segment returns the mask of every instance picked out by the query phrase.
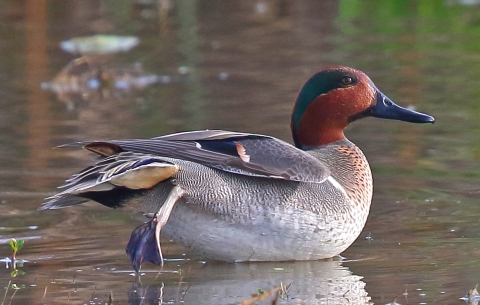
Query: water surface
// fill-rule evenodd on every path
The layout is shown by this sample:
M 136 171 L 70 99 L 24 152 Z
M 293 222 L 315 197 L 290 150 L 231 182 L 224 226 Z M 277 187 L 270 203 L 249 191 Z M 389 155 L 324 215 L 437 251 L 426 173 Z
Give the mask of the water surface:
M 329 1 L 192 1 L 63 1 L 4 1 L 1 14 L 0 74 L 0 257 L 10 256 L 8 243 L 11 237 L 26 239 L 18 257 L 27 260 L 17 277 L 11 277 L 11 269 L 0 269 L 1 304 L 106 304 L 112 294 L 114 304 L 238 304 L 260 290 L 266 291 L 282 283 L 291 286 L 281 304 L 462 304 L 461 297 L 479 282 L 479 239 L 480 125 L 480 6 L 474 1 L 411 1 L 379 0 L 366 2 L 357 0 Z M 167 262 L 163 268 L 146 263 L 139 279 L 135 277 L 124 249 L 133 228 L 140 224 L 130 216 L 90 203 L 70 209 L 40 212 L 36 210 L 65 178 L 92 162 L 95 157 L 83 151 L 51 148 L 72 141 L 156 136 L 172 132 L 206 128 L 234 130 L 268 134 L 290 141 L 289 118 L 295 96 L 303 82 L 324 65 L 348 65 L 365 71 L 385 94 L 397 103 L 435 115 L 435 125 L 418 125 L 373 119 L 357 122 L 347 129 L 346 135 L 366 153 L 374 173 L 375 191 L 370 217 L 360 238 L 343 254 L 345 261 L 233 264 L 211 263 L 178 245 L 164 241 Z M 72 60 L 79 56 L 60 51 L 59 44 L 62 40 L 96 34 L 139 36 L 141 45 L 130 51 L 97 59 L 104 69 L 124 69 L 141 62 L 145 73 L 172 78 L 129 93 L 108 87 L 101 90 L 59 94 L 42 89 L 42 83 L 50 81 Z

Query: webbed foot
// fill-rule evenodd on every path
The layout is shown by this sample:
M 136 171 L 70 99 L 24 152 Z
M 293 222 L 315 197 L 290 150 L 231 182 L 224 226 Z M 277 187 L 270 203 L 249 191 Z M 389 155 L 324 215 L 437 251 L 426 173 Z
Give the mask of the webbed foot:
M 157 224 L 156 218 L 154 218 L 148 222 L 137 227 L 132 233 L 129 241 L 126 248 L 126 252 L 130 255 L 131 263 L 136 272 L 138 272 L 143 261 L 149 261 L 157 265 L 162 263 L 162 258 L 160 254 L 161 249 L 158 249 L 155 235 Z
M 184 195 L 184 191 L 178 186 L 173 187 L 164 203 L 156 214 L 154 215 L 152 220 L 144 224 L 137 227 L 132 233 L 126 248 L 126 252 L 130 255 L 132 265 L 136 272 L 138 272 L 143 261 L 149 261 L 155 264 L 161 264 L 163 267 L 163 257 L 160 242 L 160 232 L 162 228 L 167 222 L 175 203 Z

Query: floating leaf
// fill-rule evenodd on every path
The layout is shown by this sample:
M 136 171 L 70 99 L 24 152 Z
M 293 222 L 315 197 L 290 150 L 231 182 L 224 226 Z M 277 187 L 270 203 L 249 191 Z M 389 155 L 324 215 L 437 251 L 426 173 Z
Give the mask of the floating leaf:
M 92 36 L 72 38 L 61 42 L 60 47 L 62 50 L 70 53 L 91 54 L 111 54 L 121 52 L 126 52 L 138 45 L 139 41 L 139 38 L 134 36 L 126 36 L 104 35 L 96 35 Z

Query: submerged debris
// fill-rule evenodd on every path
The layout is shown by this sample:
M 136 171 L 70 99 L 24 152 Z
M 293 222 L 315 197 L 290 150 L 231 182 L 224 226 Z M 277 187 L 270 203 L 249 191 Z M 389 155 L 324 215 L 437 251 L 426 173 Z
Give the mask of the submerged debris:
M 134 36 L 126 36 L 104 35 L 95 35 L 93 36 L 72 38 L 68 40 L 65 40 L 60 43 L 60 48 L 64 51 L 75 54 L 111 54 L 121 52 L 126 52 L 137 46 L 139 43 L 139 38 Z
M 161 77 L 153 74 L 145 74 L 142 65 L 137 63 L 129 66 L 125 66 L 118 68 L 111 68 L 97 64 L 87 56 L 85 56 L 74 60 L 67 64 L 57 75 L 51 82 L 43 83 L 41 88 L 58 93 L 103 89 L 117 89 L 121 90 L 142 89 L 161 80 Z
M 69 110 L 73 110 L 77 104 L 82 102 L 101 99 L 106 96 L 111 97 L 121 98 L 125 95 L 135 90 L 142 90 L 155 83 L 166 84 L 185 81 L 186 75 L 158 75 L 145 73 L 141 64 L 137 63 L 118 67 L 110 67 L 105 64 L 98 64 L 89 56 L 83 56 L 68 63 L 57 75 L 52 81 L 41 84 L 42 89 L 54 92 L 60 100 L 66 103 Z
M 240 305 L 250 305 L 255 304 L 258 302 L 263 301 L 267 299 L 272 299 L 271 303 L 269 304 L 277 304 L 278 298 L 279 300 L 280 295 L 283 291 L 284 288 L 285 290 L 285 294 L 288 287 L 285 287 L 282 283 L 281 285 L 273 288 L 267 291 L 264 291 L 260 289 L 259 288 L 258 293 L 252 295 L 252 297 L 241 302 Z

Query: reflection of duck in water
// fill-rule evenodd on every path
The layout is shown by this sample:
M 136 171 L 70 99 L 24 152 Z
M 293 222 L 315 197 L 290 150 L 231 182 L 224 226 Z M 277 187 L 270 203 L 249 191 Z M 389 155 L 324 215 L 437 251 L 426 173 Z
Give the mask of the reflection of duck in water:
M 344 128 L 355 120 L 369 116 L 418 123 L 435 122 L 433 117 L 397 106 L 377 89 L 364 72 L 345 67 L 333 67 L 322 70 L 309 79 L 300 91 L 293 112 L 291 125 L 295 146 L 269 136 L 222 131 L 200 131 L 181 133 L 143 140 L 127 140 L 81 143 L 87 149 L 103 156 L 102 160 L 67 180 L 64 191 L 52 197 L 42 208 L 47 209 L 78 204 L 92 199 L 111 207 L 123 207 L 129 211 L 149 213 L 153 219 L 135 230 L 127 247 L 135 270 L 145 259 L 159 264 L 162 260 L 159 239 L 160 232 L 194 249 L 209 258 L 230 261 L 258 261 L 313 260 L 332 257 L 342 252 L 357 238 L 364 226 L 369 212 L 372 194 L 372 179 L 369 166 L 362 152 L 343 135 Z
M 144 284 L 136 283 L 128 293 L 129 304 L 156 304 L 177 303 L 201 305 L 206 304 L 240 304 L 262 289 L 266 294 L 272 287 L 278 287 L 282 284 L 289 286 L 285 294 L 279 293 L 279 300 L 277 304 L 327 304 L 331 305 L 342 304 L 357 305 L 370 304 L 370 297 L 365 289 L 365 283 L 360 276 L 352 274 L 350 270 L 339 262 L 339 261 L 282 262 L 241 264 L 218 264 L 209 262 L 200 269 L 193 268 L 179 276 L 178 282 L 182 281 L 180 277 L 186 282 L 179 284 L 169 276 L 171 283 L 159 283 L 158 280 L 153 282 L 146 277 L 141 277 Z M 250 304 L 273 304 L 268 301 L 276 298 L 276 293 L 272 293 L 264 302 L 255 302 Z

